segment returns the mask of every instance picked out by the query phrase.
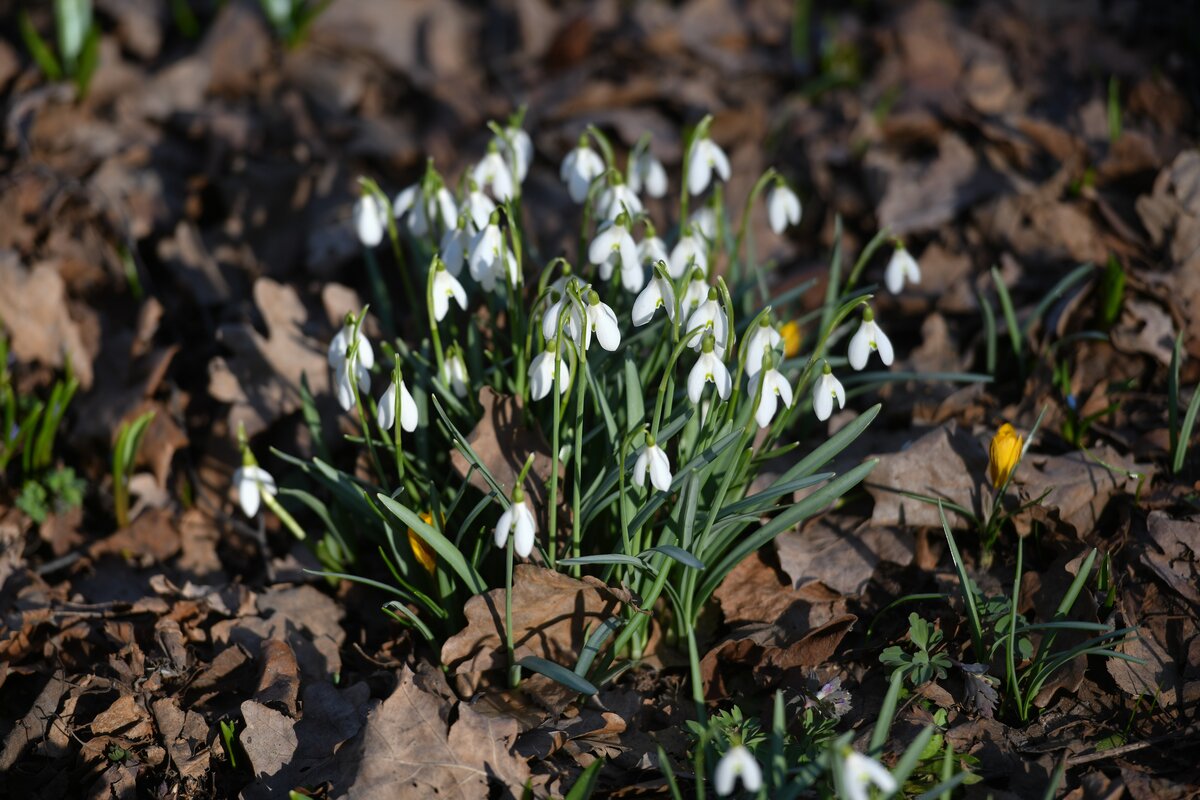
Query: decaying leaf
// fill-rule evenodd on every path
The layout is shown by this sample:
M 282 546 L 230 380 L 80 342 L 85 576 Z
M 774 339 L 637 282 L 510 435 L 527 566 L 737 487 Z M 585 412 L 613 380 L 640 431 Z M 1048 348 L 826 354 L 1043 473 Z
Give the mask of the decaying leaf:
M 865 485 L 875 502 L 871 522 L 872 526 L 896 526 L 933 527 L 940 526 L 939 508 L 935 505 L 904 496 L 901 491 L 924 495 L 956 503 L 980 515 L 984 503 L 990 503 L 990 488 L 986 482 L 987 459 L 986 445 L 952 423 L 930 431 L 899 452 L 880 455 L 878 464 Z M 968 527 L 969 521 L 946 508 L 947 519 L 952 528 L 961 529 Z
M 1148 537 L 1152 543 L 1143 551 L 1141 559 L 1163 581 L 1182 597 L 1194 604 L 1200 605 L 1200 570 L 1195 559 L 1200 552 L 1200 523 L 1192 519 L 1173 519 L 1161 511 L 1151 511 L 1147 521 Z
M 812 521 L 800 530 L 783 533 L 775 540 L 781 566 L 790 578 L 795 589 L 818 580 L 842 595 L 853 595 L 862 591 L 880 562 L 887 561 L 902 565 L 911 563 L 914 551 L 911 537 L 893 529 L 872 527 L 858 520 L 826 514 Z
M 845 614 L 799 637 L 776 625 L 761 625 L 737 630 L 727 639 L 710 650 L 702 659 L 701 670 L 705 683 L 705 696 L 712 699 L 737 695 L 736 683 L 749 670 L 759 687 L 775 686 L 781 679 L 803 684 L 810 669 L 830 659 L 838 646 L 857 620 L 854 614 Z
M 963 675 L 966 706 L 981 716 L 990 719 L 994 717 L 994 710 L 999 698 L 995 687 L 996 679 L 987 674 L 988 667 L 984 664 L 958 663 Z
M 399 683 L 392 695 L 370 712 L 361 735 L 339 750 L 335 762 L 339 772 L 334 787 L 349 796 L 369 800 L 422 800 L 434 796 L 451 800 L 470 800 L 499 791 L 499 797 L 517 797 L 530 772 L 525 761 L 511 750 L 519 729 L 515 720 L 485 717 L 464 703 L 455 708 L 438 696 L 420 688 L 411 670 L 404 666 L 399 675 Z M 452 712 L 458 716 L 451 723 Z
M 490 387 L 484 386 L 479 393 L 479 403 L 483 410 L 482 417 L 467 438 L 468 443 L 481 462 L 505 491 L 509 493 L 528 456 L 534 453 L 535 459 L 524 488 L 530 494 L 535 506 L 544 508 L 552 463 L 549 445 L 539 429 L 527 427 L 522 419 L 521 406 L 517 398 L 498 395 Z M 466 477 L 471 466 L 466 457 L 456 449 L 451 455 L 451 461 L 460 476 Z M 491 491 L 491 487 L 478 469 L 470 475 L 470 483 L 485 494 Z
M 515 568 L 512 600 L 515 656 L 518 660 L 527 656 L 537 656 L 572 668 L 585 642 L 585 632 L 618 613 L 619 604 L 613 597 L 588 584 L 557 572 L 534 565 L 518 564 Z M 454 673 L 473 673 L 507 666 L 503 630 L 505 608 L 504 589 L 500 588 L 470 598 L 465 605 L 466 628 L 445 642 L 442 651 L 442 662 Z
M 1026 513 L 1016 516 L 1013 521 L 1018 532 L 1023 535 L 1031 529 L 1033 521 L 1050 522 L 1057 521 L 1067 526 L 1071 533 L 1082 534 L 1093 529 L 1111 498 L 1120 493 L 1134 494 L 1139 479 L 1127 476 L 1132 473 L 1148 476 L 1151 467 L 1121 455 L 1106 444 L 1091 449 L 1094 461 L 1078 451 L 1059 456 L 1028 453 L 1019 466 L 1014 483 L 1018 485 L 1023 498 L 1033 499 L 1045 496 Z M 1100 460 L 1126 473 L 1115 472 L 1102 465 Z
M 41 262 L 28 269 L 21 264 L 17 252 L 0 250 L 0 323 L 10 339 L 11 352 L 21 361 L 36 361 L 53 368 L 62 368 L 68 359 L 83 389 L 91 388 L 93 378 L 93 361 L 98 343 L 86 344 L 78 325 L 69 314 L 64 280 L 54 263 Z
M 324 346 L 311 338 L 304 330 L 307 313 L 294 288 L 261 277 L 255 284 L 253 291 L 256 304 L 265 321 L 268 333 L 265 338 L 248 322 L 222 325 L 217 336 L 232 352 L 230 358 L 217 357 L 209 364 L 209 391 L 217 400 L 234 404 L 229 413 L 230 430 L 236 430 L 239 423 L 244 423 L 249 437 L 260 432 L 277 419 L 301 408 L 300 392 L 301 378 L 305 375 L 313 395 L 323 394 L 329 390 L 329 373 Z

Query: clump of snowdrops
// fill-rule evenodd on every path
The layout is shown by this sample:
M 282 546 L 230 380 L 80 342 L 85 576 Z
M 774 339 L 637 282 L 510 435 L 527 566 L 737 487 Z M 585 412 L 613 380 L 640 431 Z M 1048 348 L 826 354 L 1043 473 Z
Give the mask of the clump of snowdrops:
M 837 371 L 893 362 L 893 348 L 871 308 L 872 286 L 856 286 L 864 267 L 888 236 L 876 236 L 844 279 L 839 235 L 820 309 L 795 319 L 784 312 L 813 282 L 770 298 L 770 266 L 756 261 L 749 222 L 754 206 L 764 201 L 775 236 L 801 220 L 801 202 L 786 178 L 771 168 L 759 177 L 739 208 L 727 205 L 725 187 L 732 169 L 706 118 L 686 133 L 682 174 L 672 179 L 645 137 L 621 161 L 603 132 L 589 125 L 569 151 L 553 155 L 571 202 L 562 212 L 579 225 L 578 241 L 569 252 L 545 253 L 533 238 L 521 190 L 536 156 L 521 115 L 492 126 L 487 151 L 451 185 L 430 161 L 421 180 L 391 197 L 366 178 L 354 217 L 372 295 L 371 310 L 385 337 L 374 342 L 366 335 L 366 310 L 347 317 L 327 353 L 338 403 L 354 419 L 373 474 L 366 478 L 335 465 L 323 451 L 309 461 L 278 453 L 312 480 L 305 489 L 278 486 L 248 452 L 240 479 L 248 492 L 305 509 L 327 576 L 367 582 L 395 595 L 385 610 L 435 644 L 462 628 L 464 601 L 493 587 L 505 587 L 509 680 L 516 686 L 524 666 L 587 694 L 618 675 L 644 655 L 653 623 L 689 652 L 698 717 L 704 715 L 695 625 L 714 591 L 733 568 L 780 533 L 830 505 L 867 476 L 872 460 L 839 475 L 821 469 L 868 427 L 879 407 L 867 408 L 808 453 L 796 454 L 802 419 L 824 422 L 847 402 Z M 587 633 L 587 645 L 574 665 L 512 658 L 511 600 L 515 561 L 581 576 L 586 572 L 629 592 L 624 611 Z M 527 452 L 506 452 L 507 478 L 468 435 L 495 424 L 482 416 L 498 396 L 515 404 L 504 441 L 527 443 Z M 921 279 L 916 261 L 898 242 L 884 277 L 892 292 Z M 392 581 L 364 579 L 362 560 L 380 557 Z M 320 418 L 308 396 L 304 411 L 320 443 Z M 387 291 L 387 269 L 397 269 L 402 296 Z M 468 466 L 465 476 L 452 465 L 452 453 Z M 778 477 L 754 485 L 765 469 Z M 786 469 L 775 459 L 791 453 Z

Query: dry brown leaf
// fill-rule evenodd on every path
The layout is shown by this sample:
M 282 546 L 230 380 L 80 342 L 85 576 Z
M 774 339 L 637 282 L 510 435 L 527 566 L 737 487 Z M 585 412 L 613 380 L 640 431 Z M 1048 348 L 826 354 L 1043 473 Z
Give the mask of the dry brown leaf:
M 160 736 L 175 767 L 184 779 L 198 779 L 205 775 L 209 769 L 210 751 L 207 745 L 208 725 L 203 715 L 195 711 L 181 709 L 177 697 L 164 697 L 153 702 L 151 707 Z
M 1026 513 L 1016 516 L 1012 522 L 1022 536 L 1030 531 L 1033 521 L 1049 522 L 1060 521 L 1078 536 L 1092 531 L 1112 496 L 1123 493 L 1132 495 L 1137 489 L 1137 479 L 1111 471 L 1097 462 L 1102 461 L 1116 468 L 1149 476 L 1150 466 L 1137 463 L 1123 456 L 1107 445 L 1101 445 L 1090 451 L 1097 461 L 1091 460 L 1079 451 L 1060 456 L 1052 456 L 1028 453 L 1019 466 L 1014 481 L 1019 487 L 1022 498 L 1035 499 L 1049 493 Z
M 928 432 L 905 449 L 898 452 L 878 456 L 879 462 L 865 485 L 875 502 L 871 523 L 875 527 L 900 526 L 940 526 L 939 510 L 936 505 L 909 498 L 898 492 L 903 491 L 946 500 L 970 509 L 977 515 L 981 513 L 984 501 L 991 502 L 986 482 L 987 456 L 985 446 L 952 423 Z M 947 509 L 946 516 L 951 526 L 957 529 L 968 528 L 969 521 Z
M 253 287 L 255 301 L 266 323 L 267 337 L 260 335 L 249 322 L 222 325 L 217 336 L 232 352 L 230 359 L 216 357 L 209 365 L 209 391 L 217 400 L 233 404 L 229 414 L 229 429 L 235 432 L 239 423 L 244 423 L 249 437 L 259 433 L 280 417 L 300 409 L 300 379 L 305 375 L 313 395 L 320 395 L 329 390 L 329 371 L 324 347 L 306 335 L 303 328 L 308 315 L 294 288 L 261 277 Z
M 54 368 L 62 368 L 68 358 L 83 390 L 89 389 L 93 381 L 93 359 L 100 343 L 92 342 L 90 348 L 85 342 L 78 325 L 69 315 L 65 284 L 54 263 L 41 262 L 28 269 L 21 265 L 18 254 L 12 251 L 1 251 L 0 256 L 0 323 L 7 332 L 12 353 L 19 361 L 35 361 Z
M 28 711 L 7 734 L 0 749 L 0 772 L 7 772 L 16 762 L 27 745 L 41 739 L 46 733 L 47 729 L 56 717 L 60 702 L 69 687 L 63 679 L 63 674 L 60 670 L 54 674 L 37 695 Z
M 1200 572 L 1197 568 L 1195 559 L 1200 550 L 1200 523 L 1193 519 L 1173 519 L 1161 511 L 1152 511 L 1147 520 L 1148 537 L 1154 544 L 1143 551 L 1141 558 L 1168 586 L 1189 602 L 1200 606 Z
M 399 683 L 392 695 L 369 713 L 362 735 L 340 749 L 335 760 L 340 772 L 334 789 L 362 800 L 424 800 L 432 796 L 454 800 L 467 800 L 494 795 L 492 789 L 501 789 L 500 797 L 517 797 L 530 774 L 528 764 L 511 750 L 518 731 L 514 720 L 485 717 L 466 704 L 456 706 L 457 719 L 451 724 L 452 705 L 418 687 L 411 670 L 404 666 L 399 675 Z
M 515 657 L 535 656 L 572 667 L 585 642 L 585 632 L 618 613 L 619 605 L 615 599 L 590 585 L 566 575 L 536 565 L 518 564 L 515 569 L 512 601 Z M 442 662 L 454 673 L 473 673 L 507 666 L 503 634 L 503 622 L 505 609 L 504 588 L 499 588 L 468 599 L 464 611 L 468 626 L 447 641 L 442 650 Z
M 260 658 L 262 669 L 255 694 L 255 699 L 265 705 L 281 709 L 294 719 L 298 716 L 297 702 L 300 684 L 299 669 L 294 652 L 286 642 L 278 639 L 269 639 L 264 642 Z
M 1163 707 L 1173 707 L 1181 698 L 1179 672 L 1175 662 L 1164 648 L 1147 630 L 1143 629 L 1118 647 L 1116 651 L 1140 660 L 1142 663 L 1113 658 L 1106 659 L 1107 670 L 1119 687 L 1133 698 L 1146 695 Z
M 239 741 L 251 762 L 256 781 L 266 782 L 282 770 L 292 759 L 299 744 L 293 720 L 276 710 L 253 700 L 242 702 L 241 711 L 246 726 L 239 735 Z
M 829 515 L 823 515 L 804 526 L 803 530 L 783 532 L 775 541 L 782 569 L 791 579 L 794 589 L 818 581 L 844 595 L 854 595 L 862 591 L 870 580 L 878 564 L 883 561 L 904 565 L 911 563 L 914 552 L 911 538 L 889 528 L 875 528 L 862 521 Z
M 527 457 L 534 453 L 535 460 L 529 474 L 525 488 L 538 508 L 546 507 L 547 489 L 552 463 L 550 448 L 540 430 L 527 427 L 522 421 L 521 404 L 517 398 L 497 395 L 490 387 L 484 386 L 479 393 L 479 402 L 484 413 L 467 440 L 477 457 L 506 492 L 510 491 Z M 470 463 L 456 448 L 451 455 L 451 461 L 460 476 L 465 477 L 470 469 Z M 471 484 L 485 494 L 491 491 L 491 487 L 479 471 L 471 472 Z

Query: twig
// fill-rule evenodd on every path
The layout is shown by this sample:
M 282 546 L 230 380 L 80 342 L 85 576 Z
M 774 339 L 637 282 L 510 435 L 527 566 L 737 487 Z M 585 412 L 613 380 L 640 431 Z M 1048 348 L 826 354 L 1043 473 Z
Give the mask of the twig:
M 1187 737 L 1200 732 L 1200 723 L 1194 723 L 1185 729 L 1149 739 L 1075 757 L 1068 759 L 1067 763 L 1069 767 L 1117 757 L 1133 752 L 1148 748 L 1166 740 Z

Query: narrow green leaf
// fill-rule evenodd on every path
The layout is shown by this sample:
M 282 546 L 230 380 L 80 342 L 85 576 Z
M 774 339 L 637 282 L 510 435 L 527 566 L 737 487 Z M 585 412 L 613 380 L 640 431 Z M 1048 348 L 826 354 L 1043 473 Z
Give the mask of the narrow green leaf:
M 603 758 L 598 758 L 591 763 L 578 777 L 569 792 L 565 795 L 564 800 L 588 800 L 593 794 L 597 785 L 600 770 L 605 762 Z
M 809 476 L 829 462 L 855 441 L 858 437 L 876 417 L 881 409 L 881 404 L 876 404 L 861 414 L 855 419 L 819 445 L 804 458 L 781 476 L 780 481 L 789 481 Z
M 1173 471 L 1176 475 L 1183 469 L 1198 411 L 1200 411 L 1200 387 L 1196 387 L 1193 393 L 1183 420 L 1173 457 Z
M 63 71 L 52 51 L 43 38 L 39 35 L 28 14 L 23 10 L 19 16 L 19 27 L 22 38 L 34 61 L 38 66 L 41 72 L 51 81 L 61 80 L 63 76 Z
M 416 513 L 384 494 L 380 493 L 375 496 L 382 505 L 408 527 L 413 529 L 461 579 L 472 594 L 479 594 L 487 590 L 486 583 L 475 569 L 469 565 L 459 549 L 439 532 L 427 523 Z
M 581 651 L 574 671 L 578 675 L 586 677 L 594 661 L 609 638 L 626 623 L 618 617 L 608 617 L 600 625 L 589 637 Z
M 641 422 L 645 414 L 643 395 L 643 390 L 636 361 L 631 354 L 627 354 L 624 364 L 625 372 L 625 384 L 624 388 L 626 400 L 626 430 L 631 431 Z
M 882 751 L 883 747 L 887 740 L 891 725 L 894 719 L 899 699 L 899 694 L 903 684 L 904 674 L 903 670 L 895 670 L 891 675 L 889 687 L 879 712 L 869 743 L 868 756 L 877 757 Z
M 698 570 L 705 570 L 705 565 L 701 560 L 691 553 L 684 549 L 674 545 L 665 544 L 652 547 L 639 554 L 639 558 L 644 558 L 646 554 L 655 552 L 660 553 L 672 559 L 685 566 Z
M 1020 360 L 1023 355 L 1023 339 L 1011 298 L 997 268 L 992 266 L 991 272 L 1006 324 L 1014 353 Z
M 593 695 L 597 693 L 597 688 L 584 678 L 558 664 L 536 656 L 526 656 L 518 662 L 520 666 L 548 677 L 564 686 L 582 694 Z
M 934 726 L 928 725 L 916 736 L 906 749 L 891 771 L 898 785 L 903 786 L 918 765 L 922 753 L 933 737 L 935 730 Z

